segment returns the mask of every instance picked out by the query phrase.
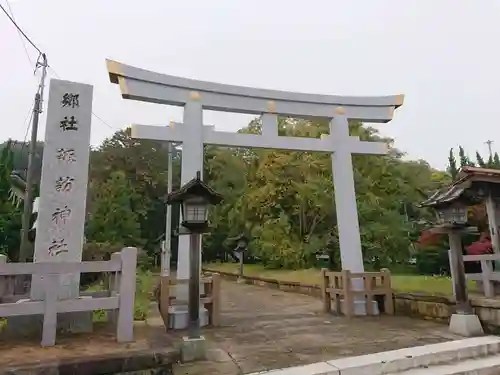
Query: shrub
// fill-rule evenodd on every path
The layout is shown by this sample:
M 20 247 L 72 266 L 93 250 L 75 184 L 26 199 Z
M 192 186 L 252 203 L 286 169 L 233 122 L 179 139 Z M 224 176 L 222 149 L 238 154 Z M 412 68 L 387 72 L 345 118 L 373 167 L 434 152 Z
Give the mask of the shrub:
M 92 242 L 88 243 L 85 243 L 83 247 L 82 258 L 83 261 L 105 261 L 109 260 L 112 254 L 121 250 L 121 246 L 108 243 L 101 243 Z M 96 283 L 103 277 L 103 273 L 84 273 L 86 274 L 81 274 L 80 283 L 82 289 L 85 289 L 89 286 Z
M 146 320 L 150 309 L 150 305 L 154 298 L 154 286 L 155 280 L 154 275 L 149 271 L 144 272 L 138 272 L 136 280 L 136 291 L 134 311 L 134 320 Z
M 419 274 L 426 275 L 449 275 L 450 273 L 448 254 L 448 250 L 446 249 L 435 247 L 427 247 L 420 249 L 416 255 L 416 267 Z

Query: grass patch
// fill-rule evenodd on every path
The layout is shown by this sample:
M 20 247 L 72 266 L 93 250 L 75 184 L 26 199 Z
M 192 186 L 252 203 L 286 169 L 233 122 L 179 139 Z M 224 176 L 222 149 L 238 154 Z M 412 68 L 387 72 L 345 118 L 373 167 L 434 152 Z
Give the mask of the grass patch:
M 437 295 L 452 295 L 452 282 L 450 277 L 413 275 L 405 275 L 393 274 L 391 277 L 394 290 L 400 292 L 414 293 L 416 292 Z M 244 274 L 248 276 L 254 276 L 264 278 L 275 279 L 281 281 L 293 281 L 308 284 L 320 285 L 320 273 L 319 269 L 302 269 L 298 270 L 270 269 L 265 269 L 262 265 L 254 264 L 249 264 L 244 266 Z M 226 272 L 238 273 L 238 263 L 210 263 L 204 265 L 205 268 Z M 469 282 L 469 291 L 473 291 L 475 287 L 473 283 Z
M 136 289 L 134 311 L 134 320 L 146 320 L 148 316 L 151 302 L 154 298 L 153 294 L 153 290 L 155 282 L 155 277 L 153 273 L 149 271 L 143 271 L 139 270 L 137 274 L 136 283 Z M 93 313 L 93 323 L 100 323 L 107 322 L 107 314 L 105 310 L 95 310 Z M 87 288 L 86 291 L 91 292 L 95 292 L 105 290 L 104 282 L 99 282 Z M 0 318 L 0 332 L 6 328 L 7 324 L 7 318 Z
M 153 273 L 149 271 L 139 271 L 137 275 L 136 282 L 136 290 L 134 312 L 134 320 L 146 320 L 148 316 L 150 308 L 151 301 L 154 300 L 153 292 L 155 281 L 155 277 Z
M 134 320 L 146 320 L 148 316 L 151 302 L 153 298 L 154 276 L 150 271 L 145 271 L 139 270 L 136 279 L 136 288 L 134 308 Z M 103 322 L 107 321 L 106 311 L 102 310 L 97 310 L 93 312 L 93 322 Z M 87 288 L 87 291 L 93 292 L 106 289 L 102 281 Z

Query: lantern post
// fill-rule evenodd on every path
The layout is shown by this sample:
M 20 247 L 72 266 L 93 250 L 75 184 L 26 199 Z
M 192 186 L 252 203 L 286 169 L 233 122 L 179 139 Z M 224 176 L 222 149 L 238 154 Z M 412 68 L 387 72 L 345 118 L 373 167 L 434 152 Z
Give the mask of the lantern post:
M 448 227 L 448 231 L 451 258 L 450 263 L 454 277 L 452 278 L 453 286 L 455 293 L 457 313 L 469 315 L 473 313 L 471 305 L 468 296 L 465 272 L 462 249 L 462 232 L 467 226 L 468 217 L 467 219 L 468 206 L 460 202 L 455 202 L 451 205 L 439 206 L 436 207 L 437 218 L 438 224 L 443 225 Z
M 181 187 L 179 191 L 169 194 L 167 200 L 167 204 L 180 203 L 181 209 L 182 220 L 181 224 L 190 236 L 190 264 L 188 314 L 188 340 L 194 340 L 201 339 L 200 332 L 200 321 L 199 317 L 200 305 L 200 272 L 201 256 L 200 239 L 202 234 L 207 232 L 208 228 L 208 220 L 209 206 L 219 204 L 222 200 L 222 196 L 212 189 L 201 180 L 201 173 L 197 171 L 197 176 L 193 179 Z
M 444 190 L 435 194 L 420 205 L 434 209 L 436 214 L 436 222 L 431 229 L 432 232 L 447 234 L 449 237 L 450 253 L 450 264 L 453 286 L 456 302 L 456 312 L 451 316 L 449 327 L 450 332 L 466 336 L 475 336 L 483 334 L 483 329 L 480 321 L 477 315 L 475 315 L 468 297 L 466 278 L 463 259 L 462 238 L 463 233 L 468 232 L 475 229 L 468 224 L 468 204 L 472 199 L 465 194 L 465 190 L 459 186 L 453 185 L 448 190 Z

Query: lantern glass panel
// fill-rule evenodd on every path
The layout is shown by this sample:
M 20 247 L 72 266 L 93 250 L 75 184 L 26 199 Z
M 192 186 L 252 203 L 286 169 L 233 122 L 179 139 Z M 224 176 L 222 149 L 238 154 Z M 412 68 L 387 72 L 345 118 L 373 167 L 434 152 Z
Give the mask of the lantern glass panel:
M 187 198 L 182 204 L 182 208 L 183 220 L 188 223 L 193 222 L 203 222 L 208 220 L 208 203 L 205 199 L 201 198 Z
M 455 206 L 453 207 L 449 207 L 442 209 L 438 211 L 438 218 L 440 222 L 445 223 L 449 223 L 466 224 L 468 219 L 467 216 L 467 206 Z
M 183 220 L 189 223 L 194 222 L 208 221 L 208 203 L 204 200 L 196 200 L 187 200 L 183 202 L 182 211 L 182 216 Z

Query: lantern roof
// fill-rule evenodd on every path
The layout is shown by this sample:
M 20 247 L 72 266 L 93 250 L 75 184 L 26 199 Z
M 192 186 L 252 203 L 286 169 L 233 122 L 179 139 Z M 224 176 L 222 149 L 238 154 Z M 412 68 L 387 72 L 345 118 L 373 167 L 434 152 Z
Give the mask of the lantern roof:
M 472 205 L 480 203 L 490 191 L 495 196 L 500 196 L 500 170 L 467 166 L 462 168 L 459 172 L 458 177 L 453 183 L 439 190 L 433 194 L 419 205 L 422 207 L 431 207 L 436 208 L 450 205 L 454 203 L 460 203 L 468 205 Z
M 167 203 L 170 204 L 177 202 L 180 202 L 188 198 L 193 197 L 201 197 L 207 200 L 210 204 L 214 205 L 220 203 L 223 199 L 222 195 L 218 193 L 205 183 L 201 179 L 201 174 L 198 170 L 196 177 L 191 180 L 184 185 L 177 191 L 172 193 L 167 196 Z
M 461 180 L 472 179 L 476 181 L 481 181 L 500 184 L 500 169 L 484 168 L 467 166 L 462 168 L 461 168 L 458 175 L 458 179 Z
M 474 203 L 472 198 L 467 191 L 467 187 L 462 184 L 453 184 L 451 185 L 439 190 L 433 194 L 426 200 L 420 203 L 419 207 L 428 207 L 437 208 L 451 205 L 455 203 L 470 204 Z

